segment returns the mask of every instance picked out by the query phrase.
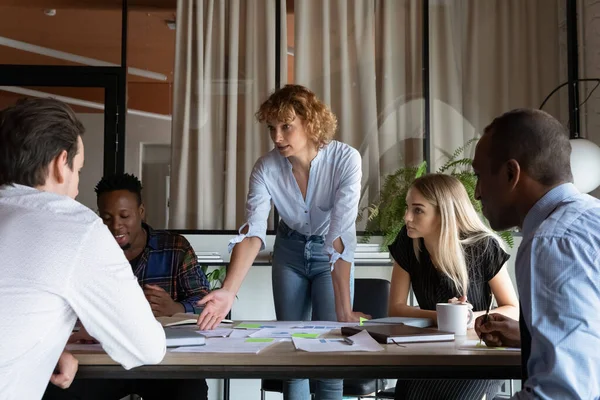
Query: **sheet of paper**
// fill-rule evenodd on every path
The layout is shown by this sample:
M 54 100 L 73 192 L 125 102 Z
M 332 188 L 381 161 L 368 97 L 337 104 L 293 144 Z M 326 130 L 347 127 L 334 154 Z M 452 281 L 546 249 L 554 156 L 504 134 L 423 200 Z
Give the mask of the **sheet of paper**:
M 308 352 L 354 352 L 356 351 L 371 352 L 383 351 L 385 349 L 378 343 L 365 331 L 361 331 L 361 332 L 348 338 L 354 343 L 350 344 L 342 338 L 322 338 L 316 339 L 292 338 L 292 340 L 296 349 Z
M 295 329 L 297 328 L 287 329 L 265 328 L 252 333 L 249 337 L 260 338 L 290 338 L 294 337 L 303 338 L 317 338 L 321 335 L 329 332 L 329 330 L 323 329 Z
M 233 329 L 229 336 L 229 338 L 246 338 L 248 337 L 255 332 L 256 332 L 260 329 Z
M 315 329 L 333 329 L 340 328 L 343 326 L 355 326 L 356 322 L 350 323 L 345 323 L 333 321 L 255 321 L 253 322 L 242 322 L 233 327 L 236 329 L 266 329 L 270 328 L 275 329 L 288 329 L 292 328 L 311 329 L 310 327 L 320 327 Z
M 283 321 L 264 321 L 262 322 L 243 322 L 236 325 L 233 329 L 266 329 L 270 328 L 275 329 L 282 329 L 291 328 L 295 323 Z
M 520 352 L 521 350 L 520 348 L 504 347 L 488 347 L 482 342 L 480 346 L 479 340 L 467 340 L 459 346 L 459 350 L 480 351 L 507 351 Z
M 193 319 L 187 319 L 174 322 L 164 323 L 163 326 L 165 327 L 169 327 L 185 325 L 195 325 L 197 322 L 197 318 Z
M 306 321 L 297 324 L 292 327 L 295 329 L 320 329 L 327 330 L 338 329 L 345 326 L 357 326 L 356 322 L 343 322 L 321 321 Z
M 76 351 L 97 352 L 102 352 L 104 351 L 100 343 L 92 344 L 85 344 L 73 343 L 71 344 L 67 344 L 65 348 L 68 351 Z
M 273 338 L 219 338 L 212 338 L 206 340 L 206 345 L 202 346 L 194 346 L 180 347 L 170 350 L 171 352 L 182 353 L 252 353 L 256 354 L 268 347 L 277 342 L 277 340 Z
M 216 328 L 218 329 L 210 330 L 203 330 L 205 331 L 200 330 L 196 331 L 198 333 L 203 335 L 207 338 L 217 338 L 219 337 L 224 338 L 228 337 L 232 333 L 233 329 L 229 328 L 228 329 Z

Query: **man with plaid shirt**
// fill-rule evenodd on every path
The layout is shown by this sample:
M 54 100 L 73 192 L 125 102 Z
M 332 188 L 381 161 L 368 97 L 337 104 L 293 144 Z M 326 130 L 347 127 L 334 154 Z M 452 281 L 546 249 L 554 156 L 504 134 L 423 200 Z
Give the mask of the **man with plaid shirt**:
M 99 214 L 130 262 L 134 273 L 143 289 L 156 317 L 169 316 L 182 312 L 193 313 L 197 311 L 196 303 L 209 292 L 209 284 L 197 261 L 196 255 L 190 244 L 183 236 L 164 231 L 154 230 L 143 222 L 145 210 L 141 197 L 142 184 L 134 175 L 122 174 L 103 178 L 96 187 Z

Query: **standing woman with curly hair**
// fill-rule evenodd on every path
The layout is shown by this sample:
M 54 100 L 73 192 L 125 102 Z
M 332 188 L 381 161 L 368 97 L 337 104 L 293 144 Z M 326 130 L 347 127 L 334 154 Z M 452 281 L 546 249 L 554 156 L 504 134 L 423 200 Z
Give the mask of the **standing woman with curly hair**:
M 357 150 L 333 139 L 337 126 L 336 118 L 329 108 L 317 98 L 313 92 L 300 85 L 288 85 L 276 90 L 261 106 L 256 115 L 258 122 L 266 123 L 275 148 L 257 161 L 251 174 L 246 207 L 246 222 L 239 230 L 240 234 L 230 241 L 231 261 L 222 289 L 214 291 L 200 301 L 205 307 L 198 321 L 201 329 L 213 329 L 228 313 L 246 274 L 260 250 L 264 249 L 268 218 L 272 201 L 281 216 L 274 245 L 272 276 L 274 302 L 278 320 L 334 320 L 352 322 L 368 316 L 352 310 L 354 253 L 357 241 L 355 225 L 361 186 L 361 157 Z M 315 388 L 316 399 L 342 399 L 342 380 L 317 380 Z M 309 399 L 308 380 L 289 380 L 284 385 L 284 399 Z

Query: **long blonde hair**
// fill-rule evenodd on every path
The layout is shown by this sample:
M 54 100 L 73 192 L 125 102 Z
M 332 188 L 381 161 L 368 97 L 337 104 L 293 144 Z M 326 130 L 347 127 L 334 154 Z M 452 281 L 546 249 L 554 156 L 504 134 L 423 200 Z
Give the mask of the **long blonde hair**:
M 472 204 L 464 186 L 457 178 L 444 174 L 429 174 L 415 180 L 410 186 L 419 192 L 436 209 L 440 217 L 440 231 L 436 254 L 432 254 L 432 259 L 438 269 L 452 280 L 458 292 L 466 296 L 469 283 L 467 264 L 464 247 L 482 241 L 487 245 L 490 238 L 496 240 L 502 248 L 502 242 L 498 235 L 483 223 Z M 419 261 L 420 241 L 415 239 L 413 243 L 415 254 Z

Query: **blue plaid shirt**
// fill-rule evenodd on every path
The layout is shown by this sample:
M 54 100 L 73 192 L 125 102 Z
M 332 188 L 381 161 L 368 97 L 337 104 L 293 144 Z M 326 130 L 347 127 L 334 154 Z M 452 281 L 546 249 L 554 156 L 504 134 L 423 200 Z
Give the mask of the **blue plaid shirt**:
M 142 287 L 147 284 L 157 285 L 170 294 L 171 298 L 184 306 L 186 313 L 198 313 L 202 310 L 196 307 L 196 302 L 205 296 L 209 291 L 209 283 L 198 262 L 196 254 L 190 244 L 183 236 L 166 231 L 154 230 L 147 224 L 143 224 L 143 228 L 147 231 L 148 237 L 147 244 L 141 255 L 130 261 L 133 271 Z

